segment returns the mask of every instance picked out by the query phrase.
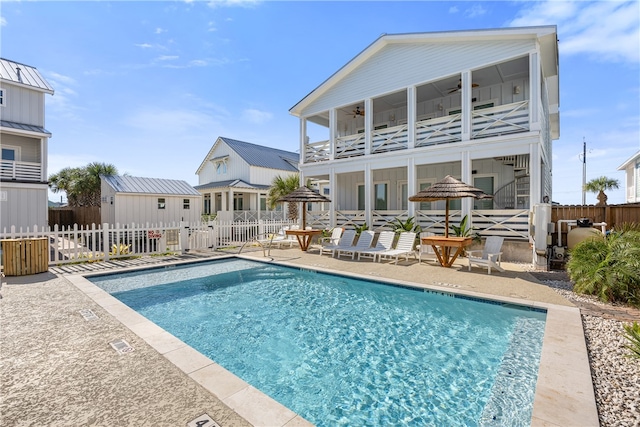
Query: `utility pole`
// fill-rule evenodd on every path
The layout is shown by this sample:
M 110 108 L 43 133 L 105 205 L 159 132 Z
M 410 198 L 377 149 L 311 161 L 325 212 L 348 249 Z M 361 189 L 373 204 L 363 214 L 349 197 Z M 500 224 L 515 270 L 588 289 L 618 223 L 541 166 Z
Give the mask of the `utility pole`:
M 586 181 L 586 142 L 584 136 L 583 138 L 583 152 L 582 156 L 583 164 L 582 188 L 582 206 L 586 205 L 586 193 L 585 189 Z

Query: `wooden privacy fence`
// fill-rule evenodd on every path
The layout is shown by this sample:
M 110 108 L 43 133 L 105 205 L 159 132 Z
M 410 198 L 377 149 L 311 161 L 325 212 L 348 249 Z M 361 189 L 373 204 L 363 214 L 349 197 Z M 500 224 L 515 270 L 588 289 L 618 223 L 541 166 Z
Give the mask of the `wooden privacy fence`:
M 75 207 L 53 208 L 49 208 L 49 218 L 48 223 L 50 227 L 61 226 L 71 227 L 75 224 L 82 226 L 89 226 L 92 224 L 101 224 L 101 208 L 98 206 L 87 206 L 85 207 Z
M 606 222 L 608 230 L 621 226 L 625 223 L 633 223 L 640 224 L 640 204 L 623 204 L 621 205 L 610 205 L 604 206 L 586 205 L 552 206 L 551 221 L 555 223 L 560 220 L 576 220 L 582 218 L 589 218 L 595 223 Z

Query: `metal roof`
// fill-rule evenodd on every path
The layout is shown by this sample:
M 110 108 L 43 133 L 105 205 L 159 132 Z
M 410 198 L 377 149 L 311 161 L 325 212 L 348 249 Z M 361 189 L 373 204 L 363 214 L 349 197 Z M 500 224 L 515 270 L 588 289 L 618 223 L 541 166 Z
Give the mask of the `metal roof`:
M 117 192 L 122 193 L 153 194 L 180 195 L 187 195 L 200 196 L 200 193 L 185 181 L 181 180 L 124 176 L 115 175 L 113 176 L 105 176 L 101 177 Z
M 222 188 L 227 188 L 231 187 L 236 188 L 259 189 L 267 189 L 271 186 L 267 185 L 246 183 L 245 181 L 237 179 L 234 180 L 229 180 L 213 182 L 196 186 L 194 188 L 198 190 L 204 190 Z
M 43 78 L 35 67 L 30 66 L 6 59 L 0 57 L 0 79 L 6 81 L 40 90 L 50 94 L 54 93 L 53 87 Z
M 295 172 L 299 171 L 296 166 L 299 161 L 299 154 L 296 153 L 236 140 L 228 138 L 219 137 L 226 143 L 241 157 L 250 165 L 274 169 L 279 169 Z
M 44 128 L 39 126 L 13 122 L 4 120 L 0 120 L 0 127 L 2 127 L 25 131 L 45 134 L 51 137 L 51 133 Z

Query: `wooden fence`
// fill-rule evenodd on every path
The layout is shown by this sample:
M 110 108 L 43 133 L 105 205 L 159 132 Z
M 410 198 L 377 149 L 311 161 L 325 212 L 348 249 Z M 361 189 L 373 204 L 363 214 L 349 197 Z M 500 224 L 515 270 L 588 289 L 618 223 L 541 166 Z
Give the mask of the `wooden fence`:
M 49 208 L 49 218 L 48 223 L 50 227 L 59 226 L 64 226 L 69 227 L 75 224 L 82 226 L 89 226 L 92 224 L 101 224 L 101 211 L 99 206 L 88 206 L 86 207 L 73 207 L 53 208 Z
M 625 223 L 635 223 L 640 224 L 640 204 L 624 204 L 620 205 L 609 205 L 601 207 L 593 205 L 583 205 L 552 206 L 551 221 L 556 224 L 558 220 L 576 220 L 582 218 L 589 218 L 592 222 L 597 223 L 606 222 L 608 230 L 621 226 Z

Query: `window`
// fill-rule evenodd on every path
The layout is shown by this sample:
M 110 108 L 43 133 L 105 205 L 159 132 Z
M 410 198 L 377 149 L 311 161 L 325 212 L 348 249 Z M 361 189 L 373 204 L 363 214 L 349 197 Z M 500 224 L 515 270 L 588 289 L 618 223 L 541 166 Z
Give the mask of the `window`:
M 222 161 L 216 164 L 216 172 L 218 175 L 222 175 L 227 173 L 227 167 L 226 162 Z
M 409 209 L 408 208 L 408 186 L 407 182 L 399 182 L 398 185 L 398 197 L 399 199 L 397 205 L 400 209 L 405 210 Z
M 419 210 L 430 210 L 431 208 L 431 202 L 420 202 L 420 205 Z M 421 191 L 428 188 L 432 185 L 432 182 L 423 182 L 419 184 L 419 191 Z
M 16 150 L 12 148 L 2 148 L 2 160 L 15 161 L 16 159 Z
M 378 184 L 374 184 L 375 202 L 375 210 L 388 210 L 387 183 L 380 183 Z
M 233 206 L 233 210 L 235 211 L 239 211 L 243 210 L 243 198 L 244 200 L 243 194 L 234 194 Z
M 323 190 L 323 195 L 328 196 L 329 196 L 330 192 L 330 188 L 328 187 L 324 187 Z
M 1 88 L 0 89 L 0 106 L 4 107 L 6 102 L 5 94 L 5 90 Z
M 190 209 L 190 199 L 183 199 L 183 209 L 188 210 Z
M 492 195 L 494 192 L 494 178 L 491 176 L 484 177 L 474 177 L 474 187 L 481 189 L 484 193 Z M 474 199 L 474 209 L 481 210 L 488 210 L 494 208 L 493 203 L 493 199 Z
M 265 196 L 260 196 L 260 210 L 262 211 L 266 211 L 267 209 L 267 200 Z
M 365 188 L 364 184 L 360 184 L 357 188 L 357 209 L 360 210 L 364 210 L 365 208 Z
M 157 201 L 158 205 L 158 209 L 165 209 L 166 204 L 165 202 L 165 198 L 158 198 Z
M 211 195 L 212 194 L 208 193 L 204 195 L 203 204 L 204 204 L 203 209 L 204 207 L 204 214 L 208 215 L 211 214 Z

